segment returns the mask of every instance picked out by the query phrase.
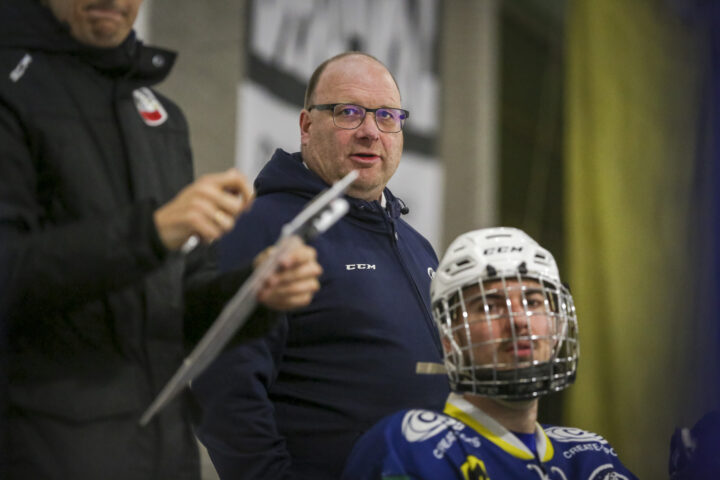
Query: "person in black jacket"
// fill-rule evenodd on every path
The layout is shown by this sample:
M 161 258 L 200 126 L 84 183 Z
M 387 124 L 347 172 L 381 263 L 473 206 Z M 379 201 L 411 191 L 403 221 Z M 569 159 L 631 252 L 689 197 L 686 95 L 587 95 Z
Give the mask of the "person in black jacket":
M 198 452 L 191 425 L 193 409 L 187 394 L 171 402 L 147 427 L 138 426 L 139 417 L 181 363 L 189 346 L 200 336 L 248 274 L 250 267 L 220 275 L 216 269 L 212 242 L 231 229 L 253 196 L 244 178 L 233 169 L 194 180 L 186 120 L 177 106 L 151 88 L 170 72 L 175 54 L 141 44 L 131 30 L 141 0 L 3 0 L 0 5 L 0 288 L 2 371 L 7 397 L 4 405 L 7 440 L 0 448 L 7 467 L 2 478 L 49 479 L 198 479 Z M 293 250 L 257 298 L 272 310 L 288 310 L 307 304 L 318 286 L 320 270 L 311 247 L 300 246 Z M 266 309 L 251 320 L 258 331 L 275 316 Z M 184 248 L 192 238 L 200 241 L 197 249 Z

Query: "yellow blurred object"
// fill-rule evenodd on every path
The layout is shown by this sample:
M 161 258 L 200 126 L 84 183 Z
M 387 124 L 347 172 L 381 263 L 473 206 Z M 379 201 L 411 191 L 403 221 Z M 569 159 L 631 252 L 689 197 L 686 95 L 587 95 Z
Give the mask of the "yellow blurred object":
M 674 16 L 665 0 L 577 0 L 568 3 L 566 138 L 566 206 L 569 279 L 576 300 L 582 349 L 576 386 L 570 388 L 566 423 L 603 434 L 615 447 L 624 463 L 641 478 L 667 478 L 667 459 L 670 434 L 678 421 L 677 415 L 681 401 L 683 376 L 687 376 L 688 337 L 689 266 L 688 217 L 699 121 L 700 51 L 695 33 Z

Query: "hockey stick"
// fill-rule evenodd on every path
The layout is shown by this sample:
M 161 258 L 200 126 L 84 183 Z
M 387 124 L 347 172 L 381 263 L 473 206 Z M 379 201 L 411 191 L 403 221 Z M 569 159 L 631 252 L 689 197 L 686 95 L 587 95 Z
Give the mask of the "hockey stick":
M 307 242 L 324 232 L 348 212 L 349 204 L 341 196 L 358 175 L 357 171 L 352 171 L 331 187 L 316 197 L 288 224 L 284 225 L 274 250 L 264 262 L 259 265 L 225 306 L 218 317 L 190 354 L 141 417 L 139 425 L 144 426 L 187 385 L 201 373 L 217 356 L 238 329 L 243 326 L 256 305 L 256 296 L 265 281 L 277 268 L 281 258 L 297 244 L 297 237 Z

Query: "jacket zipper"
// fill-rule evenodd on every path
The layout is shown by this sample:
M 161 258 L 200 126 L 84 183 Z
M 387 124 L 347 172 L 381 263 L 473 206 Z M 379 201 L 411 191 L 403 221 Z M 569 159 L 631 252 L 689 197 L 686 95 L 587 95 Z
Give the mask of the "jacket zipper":
M 425 322 L 430 331 L 440 354 L 442 357 L 442 349 L 439 335 L 435 326 L 429 306 L 425 304 L 425 302 L 419 287 L 413 276 L 410 272 L 399 247 L 399 237 L 396 226 L 395 220 L 383 209 L 384 220 L 389 224 L 391 236 L 391 241 L 393 248 L 406 276 L 410 281 L 414 288 L 415 293 L 425 313 Z

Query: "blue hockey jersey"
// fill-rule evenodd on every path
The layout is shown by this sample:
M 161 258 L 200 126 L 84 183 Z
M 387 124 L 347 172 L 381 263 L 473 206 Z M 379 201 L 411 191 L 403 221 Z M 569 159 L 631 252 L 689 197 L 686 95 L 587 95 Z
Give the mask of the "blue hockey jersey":
M 405 410 L 385 418 L 365 434 L 355 445 L 342 476 L 342 480 L 397 480 L 444 479 L 484 480 L 515 479 L 564 480 L 628 480 L 637 478 L 621 464 L 612 446 L 602 436 L 575 428 L 537 425 L 535 433 L 537 457 L 513 434 L 488 415 L 459 396 L 453 394 L 449 397 L 444 414 L 427 410 Z

